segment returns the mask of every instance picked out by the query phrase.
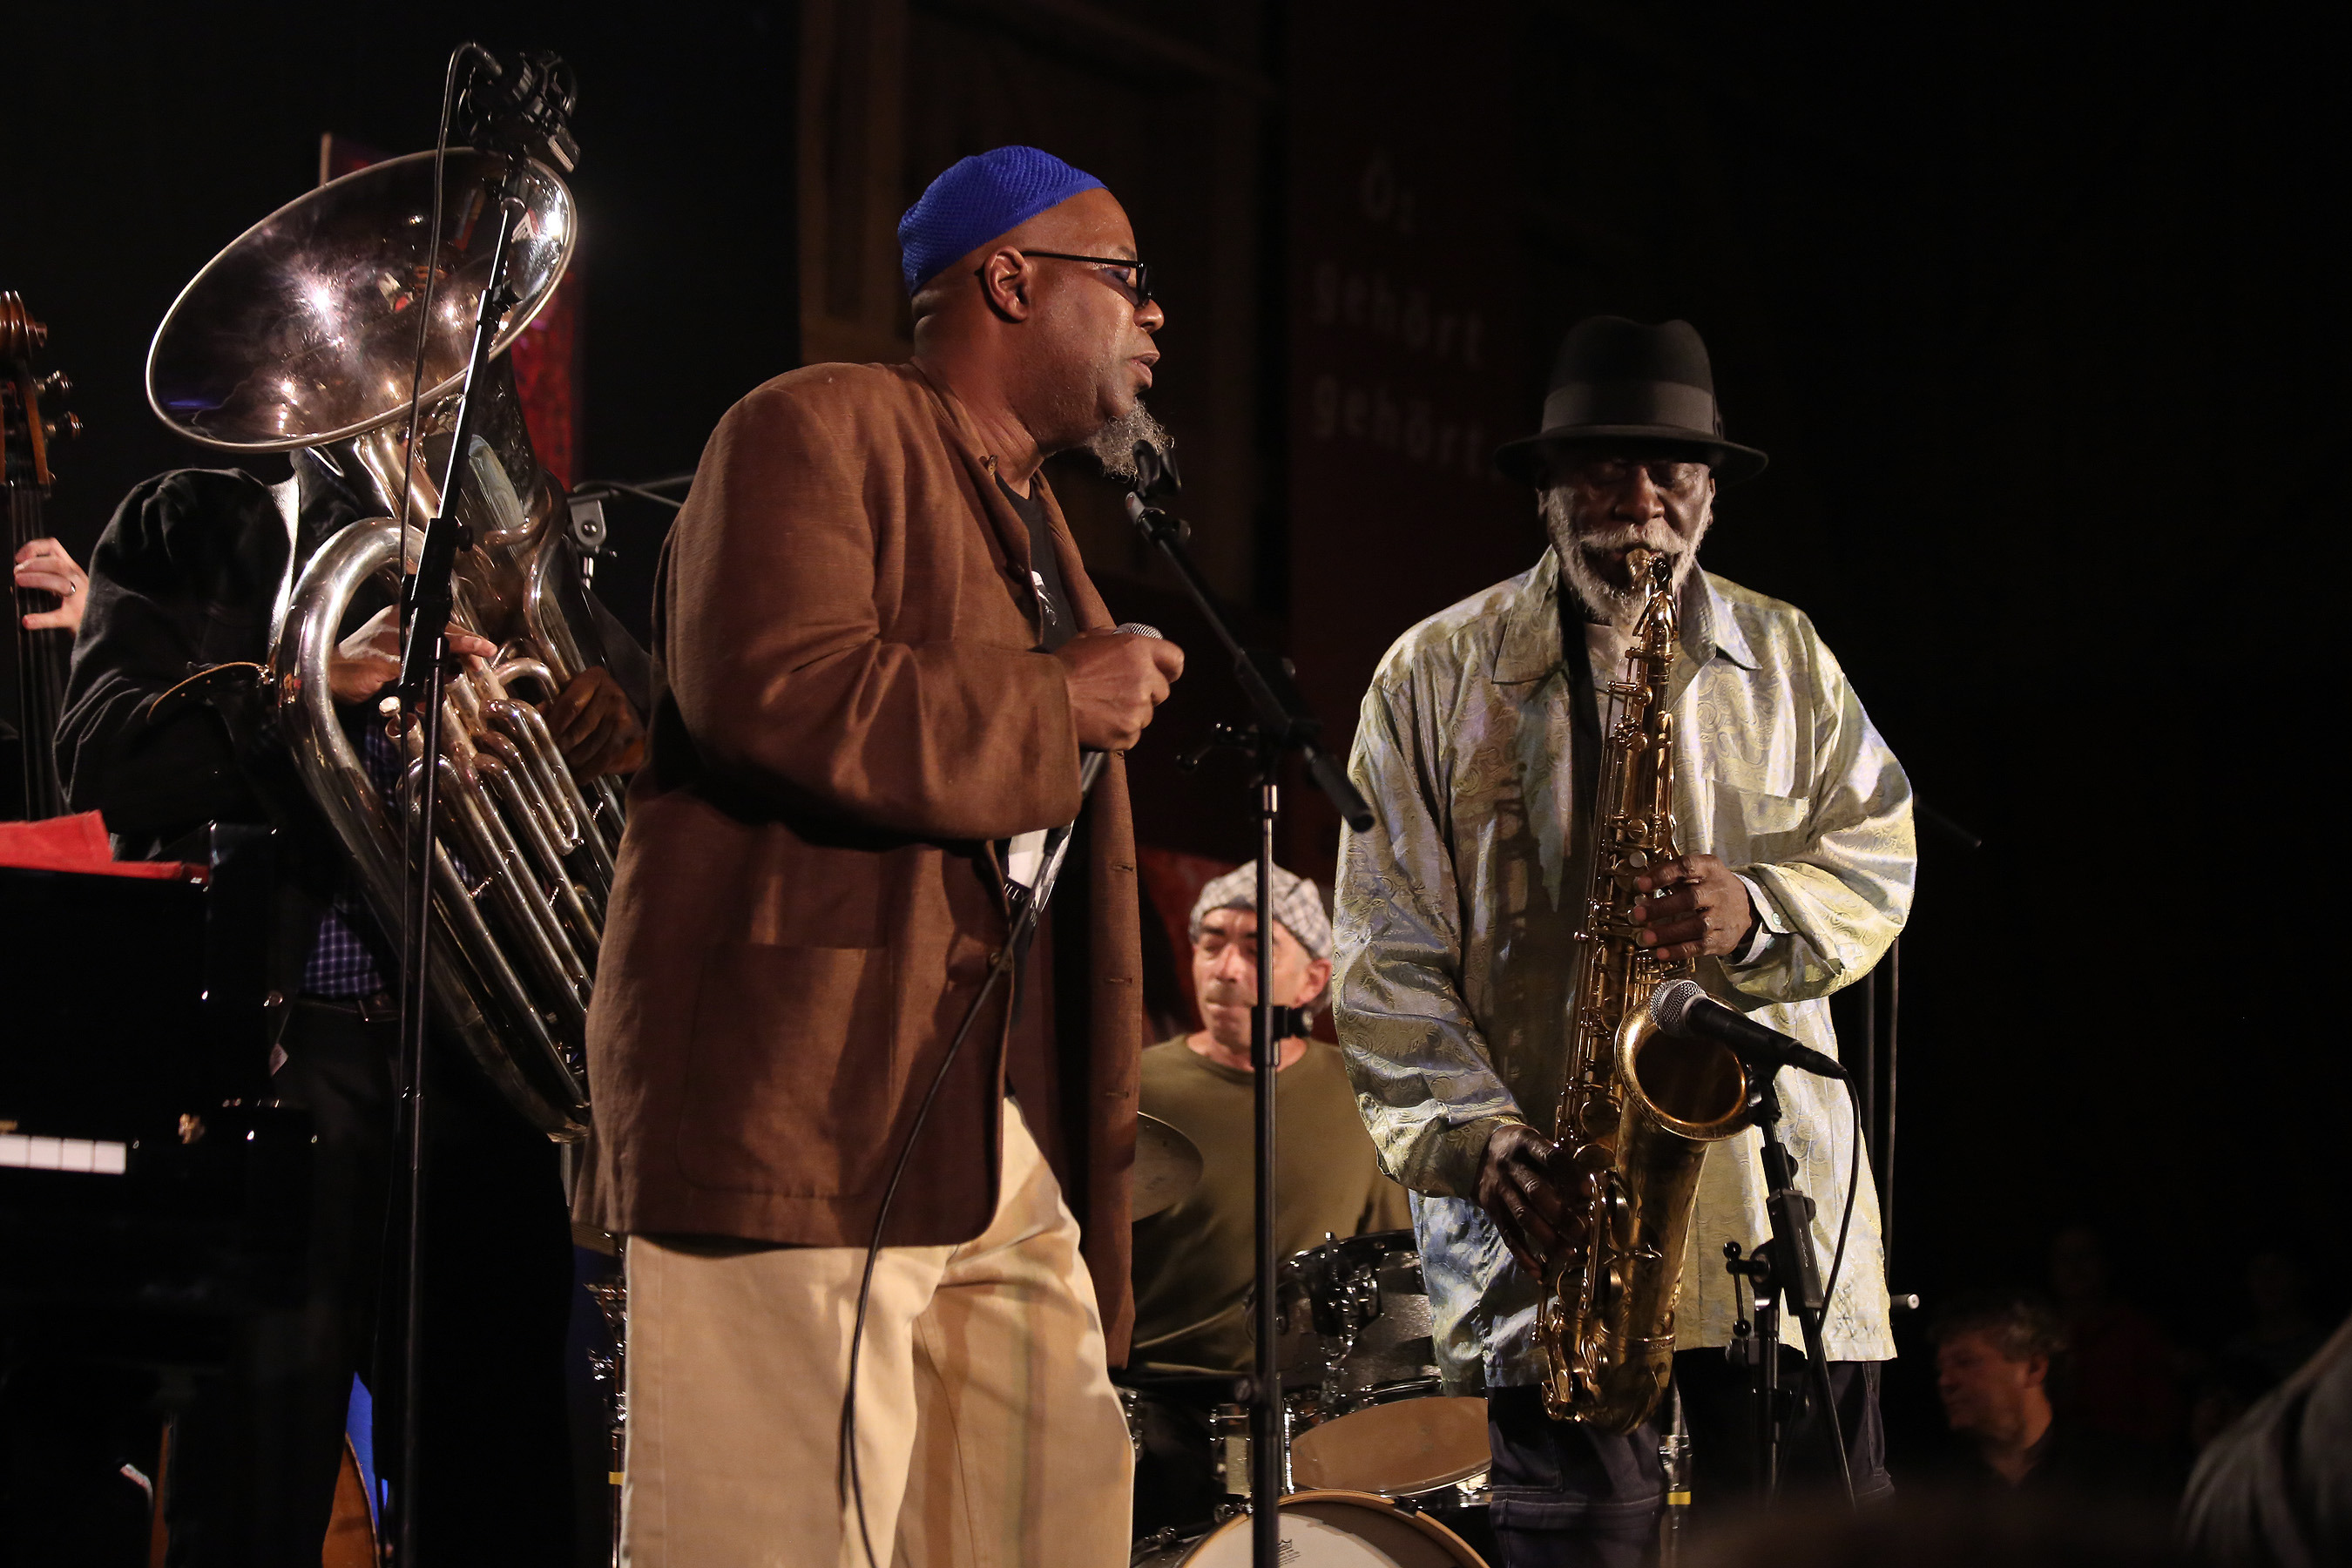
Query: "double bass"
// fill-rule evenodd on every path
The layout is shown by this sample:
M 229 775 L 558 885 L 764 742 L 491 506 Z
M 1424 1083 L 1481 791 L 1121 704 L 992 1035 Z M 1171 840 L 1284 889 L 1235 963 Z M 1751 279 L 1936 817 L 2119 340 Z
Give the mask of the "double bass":
M 48 452 L 56 443 L 79 434 L 80 421 L 61 407 L 71 388 L 63 372 L 37 376 L 31 359 L 47 343 L 47 327 L 32 318 L 19 294 L 0 290 L 0 489 L 5 492 L 9 522 L 7 558 L 46 533 L 42 507 L 53 481 Z M 61 628 L 27 628 L 24 617 L 58 609 L 56 595 L 15 585 L 12 572 L 9 578 L 21 814 L 29 820 L 62 816 L 67 807 L 52 750 L 72 645 L 72 633 Z

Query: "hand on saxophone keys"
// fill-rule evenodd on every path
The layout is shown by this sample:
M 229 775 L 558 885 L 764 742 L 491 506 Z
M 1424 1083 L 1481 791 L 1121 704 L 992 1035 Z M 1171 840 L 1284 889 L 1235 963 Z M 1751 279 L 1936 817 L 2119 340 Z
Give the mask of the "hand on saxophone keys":
M 1549 1263 L 1583 1245 L 1584 1221 L 1569 1198 L 1579 1179 L 1560 1147 L 1522 1122 L 1505 1121 L 1491 1132 L 1481 1162 L 1476 1199 L 1489 1215 L 1517 1262 L 1532 1279 L 1544 1279 Z
M 1632 918 L 1643 928 L 1635 938 L 1636 943 L 1669 964 L 1699 956 L 1725 956 L 1742 949 L 1756 921 L 1747 887 L 1720 858 L 1709 854 L 1694 854 L 1658 863 L 1633 879 L 1634 889 L 1644 894 L 1669 889 L 1662 897 L 1638 900 Z

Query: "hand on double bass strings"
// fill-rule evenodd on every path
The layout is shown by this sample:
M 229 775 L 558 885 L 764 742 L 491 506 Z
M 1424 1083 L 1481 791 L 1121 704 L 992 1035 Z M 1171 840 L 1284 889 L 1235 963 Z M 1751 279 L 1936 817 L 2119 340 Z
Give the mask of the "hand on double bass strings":
M 1053 654 L 1065 665 L 1072 713 L 1080 749 L 1124 752 L 1135 744 L 1183 669 L 1184 655 L 1171 641 L 1130 633 L 1098 630 L 1079 633 Z
M 584 779 L 633 771 L 644 763 L 646 735 L 633 707 L 615 678 L 604 668 L 591 667 L 573 678 L 541 712 L 575 776 Z
M 77 633 L 81 623 L 89 578 L 58 540 L 44 537 L 31 540 L 16 552 L 13 564 L 15 584 L 19 588 L 42 590 L 58 595 L 60 602 L 56 610 L 28 614 L 23 617 L 23 626 L 29 630 L 59 629 Z
M 1512 1256 L 1532 1278 L 1542 1279 L 1546 1264 L 1562 1250 L 1582 1246 L 1583 1224 L 1568 1205 L 1575 1177 L 1559 1146 L 1523 1123 L 1507 1121 L 1498 1125 L 1490 1135 L 1482 1158 L 1477 1184 L 1477 1201 L 1494 1221 Z
M 1747 887 L 1722 860 L 1713 855 L 1695 854 L 1659 863 L 1635 878 L 1633 886 L 1643 893 L 1671 888 L 1664 897 L 1637 902 L 1633 918 L 1644 928 L 1634 941 L 1668 963 L 1699 956 L 1725 956 L 1743 948 L 1756 920 Z
M 336 700 L 347 703 L 364 701 L 379 694 L 401 677 L 401 652 L 397 606 L 386 605 L 339 644 L 328 660 L 329 685 Z M 446 631 L 450 650 L 453 654 L 488 658 L 497 656 L 497 646 L 467 631 L 453 622 Z

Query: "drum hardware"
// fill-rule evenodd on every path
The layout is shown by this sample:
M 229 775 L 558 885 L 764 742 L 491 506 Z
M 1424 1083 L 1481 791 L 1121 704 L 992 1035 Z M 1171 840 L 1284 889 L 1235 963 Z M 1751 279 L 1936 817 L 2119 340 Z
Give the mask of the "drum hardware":
M 627 1410 L 625 1373 L 626 1330 L 625 1237 L 615 1237 L 614 1272 L 609 1279 L 587 1284 L 584 1288 L 598 1308 L 608 1331 L 610 1350 L 592 1350 L 589 1358 L 592 1381 L 605 1387 L 611 1414 L 607 1433 L 609 1450 L 607 1483 L 613 1542 L 610 1562 L 616 1568 L 621 1564 L 624 1489 L 625 1480 Z
M 1215 1472 L 1227 1496 L 1245 1500 L 1253 1495 L 1252 1436 L 1252 1412 L 1249 1404 L 1234 1401 L 1219 1404 L 1211 1414 Z M 1282 1454 L 1284 1491 L 1292 1489 L 1287 1443 Z M 1286 1428 L 1292 1413 L 1286 1407 L 1284 1415 Z
M 1145 1454 L 1141 1391 L 1120 1384 L 1117 1390 L 1129 1437 L 1132 1455 L 1139 1462 Z
M 1286 1468 L 1292 1485 L 1450 1504 L 1464 1483 L 1478 1483 L 1490 1463 L 1484 1399 L 1444 1396 L 1435 1366 L 1431 1309 L 1412 1232 L 1395 1231 L 1327 1240 L 1286 1260 L 1277 1275 L 1278 1371 L 1286 1392 Z
M 1659 1568 L 1677 1568 L 1691 1504 L 1692 1447 L 1678 1385 L 1670 1382 L 1668 1393 L 1670 1417 L 1667 1429 L 1661 1438 L 1659 1450 L 1665 1496 L 1659 1524 Z

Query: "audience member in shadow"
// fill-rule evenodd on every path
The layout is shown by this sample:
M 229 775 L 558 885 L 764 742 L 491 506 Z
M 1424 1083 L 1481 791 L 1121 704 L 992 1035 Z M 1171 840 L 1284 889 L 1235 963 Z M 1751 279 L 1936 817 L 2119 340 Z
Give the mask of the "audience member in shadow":
M 2056 1406 L 2064 1415 L 2084 1426 L 2137 1441 L 2168 1454 L 2175 1452 L 2183 1436 L 2185 1412 L 2180 1385 L 2180 1362 L 2165 1332 L 2147 1311 L 2114 1293 L 2108 1259 L 2098 1234 L 2087 1225 L 2060 1230 L 2052 1242 L 2049 1267 L 2052 1289 L 2064 1324 L 2070 1353 L 2065 1385 L 2056 1392 Z
M 2222 1339 L 2220 1352 L 2200 1364 L 2189 1415 L 2189 1435 L 2192 1449 L 2199 1451 L 2306 1362 L 2326 1342 L 2326 1329 L 2305 1305 L 2301 1268 L 2292 1258 L 2275 1250 L 2254 1253 L 2246 1268 L 2245 1298 L 2252 1311 L 2243 1329 Z
M 1932 1322 L 1929 1332 L 1936 1348 L 1939 1394 L 1951 1430 L 1974 1455 L 1945 1480 L 1964 1489 L 2084 1499 L 2168 1499 L 2177 1489 L 2162 1453 L 2147 1444 L 2054 1411 L 2048 1389 L 2052 1366 L 2068 1344 L 2063 1326 L 2048 1304 L 2026 1293 L 2006 1292 L 1959 1298 Z
M 2245 1287 L 2253 1314 L 2246 1329 L 2225 1342 L 2224 1354 L 2260 1367 L 2275 1384 L 2287 1379 L 2327 1342 L 2326 1326 L 2313 1315 L 2305 1304 L 2301 1267 L 2292 1257 L 2275 1250 L 2258 1252 L 2249 1261 Z
M 2182 1539 L 2202 1560 L 2224 1568 L 2313 1568 L 2352 1562 L 2352 1319 L 2315 1354 L 2205 1448 L 2190 1479 L 2179 1517 Z

